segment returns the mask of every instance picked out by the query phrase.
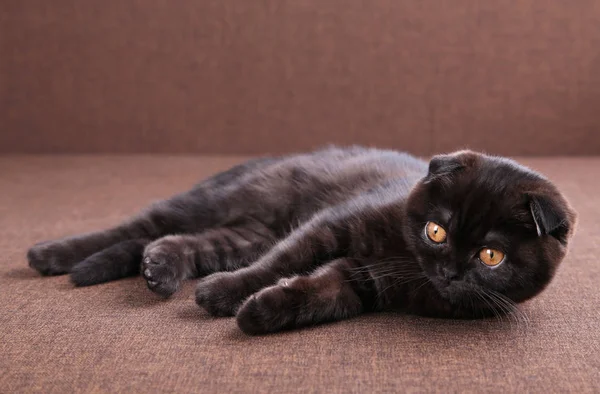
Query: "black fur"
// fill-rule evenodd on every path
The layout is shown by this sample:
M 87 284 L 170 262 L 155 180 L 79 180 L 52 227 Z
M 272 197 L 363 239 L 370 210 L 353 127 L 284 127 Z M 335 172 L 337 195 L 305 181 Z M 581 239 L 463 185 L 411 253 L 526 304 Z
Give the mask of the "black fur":
M 351 317 L 363 312 L 392 310 L 437 317 L 474 318 L 510 312 L 516 303 L 535 296 L 547 286 L 563 258 L 575 223 L 575 214 L 561 194 L 546 178 L 510 160 L 464 151 L 435 157 L 428 163 L 399 152 L 354 147 L 345 149 L 331 148 L 306 154 L 253 160 L 201 182 L 190 191 L 161 202 L 113 229 L 38 244 L 28 251 L 29 264 L 44 275 L 70 274 L 73 282 L 80 286 L 96 284 L 142 272 L 150 290 L 166 297 L 176 292 L 183 280 L 202 276 L 196 291 L 196 302 L 215 316 L 237 315 L 239 327 L 248 334 L 259 334 Z M 502 263 L 492 268 L 479 261 L 478 253 L 483 247 L 501 250 L 507 255 Z M 427 239 L 425 227 L 431 220 L 447 230 L 447 242 L 436 244 Z

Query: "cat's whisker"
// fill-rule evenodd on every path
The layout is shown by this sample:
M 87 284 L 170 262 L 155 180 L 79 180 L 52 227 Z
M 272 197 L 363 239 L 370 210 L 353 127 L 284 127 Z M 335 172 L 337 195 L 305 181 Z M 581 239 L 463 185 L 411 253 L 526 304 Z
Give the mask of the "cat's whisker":
M 476 293 L 481 300 L 488 306 L 490 311 L 494 314 L 495 318 L 500 319 L 498 320 L 502 321 L 502 317 L 499 315 L 497 310 L 488 300 L 485 295 L 485 293 L 483 293 L 478 290 L 476 290 Z
M 354 273 L 358 273 L 374 271 L 379 271 L 384 270 L 391 269 L 399 271 L 415 271 L 419 270 L 415 267 L 408 267 L 396 266 L 388 264 L 383 264 L 379 266 L 368 266 L 362 267 L 355 269 L 349 270 Z
M 414 290 L 412 291 L 415 293 L 425 285 L 426 285 L 426 284 L 431 282 L 429 278 L 425 275 L 423 276 L 425 279 L 425 280 L 423 284 L 422 284 Z
M 527 328 L 530 322 L 528 316 L 520 309 L 516 303 L 500 293 L 493 290 L 489 290 L 490 294 L 495 297 L 497 300 L 505 305 L 508 311 L 515 319 L 519 323 L 523 323 Z
M 386 262 L 395 260 L 399 262 L 412 262 L 415 260 L 405 257 L 407 256 L 390 256 L 385 258 L 374 261 L 375 262 L 368 264 L 371 266 Z
M 423 278 L 427 277 L 423 274 L 418 274 L 420 275 L 406 276 L 400 277 L 393 281 L 388 287 L 397 286 L 403 285 L 411 282 L 417 279 Z
M 389 265 L 384 265 L 377 267 L 367 266 L 360 269 L 351 270 L 351 272 L 355 272 L 358 273 L 371 271 L 378 272 L 390 270 L 394 270 L 400 272 L 421 271 L 421 269 L 417 267 L 406 267 L 390 265 L 388 264 Z
M 356 269 L 348 270 L 353 274 L 358 274 L 365 273 L 373 271 L 377 271 L 377 267 L 360 267 L 360 269 Z M 398 268 L 396 267 L 387 267 L 383 266 L 379 269 L 383 271 L 388 270 L 394 270 Z
M 500 304 L 503 305 L 507 315 L 508 316 L 514 319 L 517 325 L 517 328 L 519 328 L 521 322 L 520 315 L 517 314 L 517 308 L 513 305 L 509 303 L 508 303 L 502 298 L 495 294 L 491 293 L 490 295 Z
M 381 280 L 381 279 L 393 277 L 392 275 L 386 274 L 381 274 L 383 275 L 372 276 L 371 275 L 370 280 L 375 281 Z
M 513 325 L 513 321 L 514 319 L 517 326 L 518 329 L 519 327 L 519 322 L 518 320 L 514 318 L 514 316 L 511 312 L 511 311 L 508 307 L 492 294 L 488 293 L 486 293 L 486 294 L 488 298 L 493 304 L 497 306 L 501 313 L 503 317 L 506 317 L 509 324 L 512 330 Z
M 378 280 L 382 278 L 391 277 L 393 278 L 398 277 L 406 277 L 421 273 L 417 271 L 400 271 L 400 272 L 393 270 L 388 271 L 374 272 L 366 272 L 358 274 L 359 273 L 350 274 L 349 277 L 350 280 L 354 280 L 358 278 L 360 274 L 367 274 L 371 280 Z
M 387 267 L 377 268 L 365 267 L 361 267 L 365 269 L 351 271 L 351 276 L 356 276 L 367 273 L 374 275 L 382 275 L 386 274 L 395 275 L 407 274 L 423 272 L 419 268 L 415 267 L 403 267 L 389 266 Z
M 399 274 L 404 274 L 419 273 L 423 271 L 419 269 L 399 269 L 396 267 L 391 267 L 388 269 L 379 269 L 369 270 L 368 272 L 372 274 L 380 274 L 384 273 L 393 272 Z
M 411 271 L 399 272 L 392 270 L 388 271 L 382 272 L 375 272 L 369 276 L 369 279 L 375 281 L 385 278 L 395 278 L 394 281 L 398 281 L 404 279 L 409 279 L 413 277 L 421 277 L 424 273 L 417 271 Z M 354 275 L 350 275 L 350 278 L 346 281 L 352 281 L 356 279 L 355 273 Z
M 415 269 L 407 270 L 389 269 L 391 270 L 378 270 L 380 271 L 375 270 L 371 272 L 368 273 L 370 273 L 372 278 L 379 277 L 390 276 L 394 277 L 399 276 L 403 276 L 417 274 L 421 274 L 424 272 L 423 271 Z
M 392 282 L 392 283 L 380 291 L 379 290 L 377 295 L 376 300 L 379 300 L 381 296 L 382 295 L 389 289 L 395 286 L 399 286 L 401 285 L 410 283 L 419 280 L 417 279 L 428 278 L 424 275 L 420 276 L 408 279 L 400 283 L 396 283 L 397 281 Z M 420 285 L 419 288 L 421 287 Z
M 472 295 L 469 295 L 469 300 L 471 305 L 471 309 L 473 314 L 476 315 L 477 310 L 476 310 L 474 302 L 473 297 Z
M 518 329 L 520 328 L 522 323 L 527 327 L 529 323 L 528 319 L 523 314 L 518 308 L 514 302 L 501 294 L 496 292 L 492 290 L 488 290 L 483 293 L 492 303 L 498 307 L 502 314 L 502 316 L 506 316 L 507 319 L 512 328 L 513 319 Z
M 386 291 L 395 286 L 405 285 L 410 283 L 418 281 L 420 279 L 427 279 L 424 277 L 419 277 L 409 280 L 405 281 L 401 283 L 394 284 L 394 283 L 391 284 L 385 288 L 378 292 L 377 296 L 377 300 L 381 299 L 380 298 Z M 427 283 L 427 281 L 426 280 L 423 284 Z M 420 288 L 422 285 L 418 287 Z

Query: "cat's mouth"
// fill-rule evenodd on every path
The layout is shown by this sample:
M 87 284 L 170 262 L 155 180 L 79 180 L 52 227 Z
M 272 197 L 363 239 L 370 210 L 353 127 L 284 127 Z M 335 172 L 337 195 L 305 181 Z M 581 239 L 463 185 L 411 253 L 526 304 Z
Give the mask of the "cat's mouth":
M 453 303 L 457 303 L 472 297 L 475 291 L 472 285 L 463 280 L 451 280 L 441 276 L 435 276 L 430 279 L 436 289 L 441 297 Z
M 435 276 L 437 277 L 430 278 L 432 282 L 438 291 L 443 295 L 446 293 L 450 292 L 457 287 L 456 281 L 452 280 L 448 280 L 447 278 L 441 277 Z

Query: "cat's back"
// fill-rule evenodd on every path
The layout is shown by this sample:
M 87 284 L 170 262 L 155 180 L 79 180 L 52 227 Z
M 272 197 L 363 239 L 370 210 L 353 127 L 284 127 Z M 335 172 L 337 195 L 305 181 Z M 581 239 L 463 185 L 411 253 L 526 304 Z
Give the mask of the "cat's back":
M 199 186 L 200 191 L 209 186 L 223 197 L 234 201 L 235 206 L 255 209 L 261 212 L 265 209 L 271 213 L 277 212 L 279 217 L 302 222 L 321 209 L 341 204 L 357 197 L 373 199 L 382 198 L 402 199 L 407 196 L 413 185 L 427 174 L 427 163 L 408 154 L 395 151 L 354 146 L 349 148 L 330 147 L 308 153 L 257 159 L 242 164 L 216 176 L 210 180 L 210 185 L 204 184 Z M 383 190 L 387 191 L 382 194 L 371 194 Z
M 422 177 L 426 175 L 427 169 L 426 162 L 407 153 L 390 150 L 385 150 L 358 146 L 344 147 L 331 146 L 326 148 L 310 152 L 276 157 L 266 157 L 250 160 L 209 179 L 212 185 L 229 186 L 259 183 L 280 180 L 302 181 L 311 178 L 322 183 L 335 183 L 363 179 L 376 181 L 394 178 L 415 177 Z
M 345 148 L 331 147 L 303 154 L 284 156 L 270 162 L 249 175 L 246 181 L 258 187 L 272 191 L 294 191 L 299 194 L 308 194 L 317 195 L 333 202 L 352 196 L 394 179 L 403 179 L 412 184 L 427 174 L 427 163 L 407 153 L 356 146 Z
M 416 176 L 421 177 L 425 175 L 427 170 L 427 163 L 407 153 L 390 150 L 386 150 L 356 146 L 346 148 L 330 147 L 305 154 L 290 156 L 272 167 L 271 171 L 285 173 L 293 171 L 318 177 L 325 182 L 329 181 L 338 183 L 344 181 L 344 179 L 353 180 L 367 179 L 378 180 Z

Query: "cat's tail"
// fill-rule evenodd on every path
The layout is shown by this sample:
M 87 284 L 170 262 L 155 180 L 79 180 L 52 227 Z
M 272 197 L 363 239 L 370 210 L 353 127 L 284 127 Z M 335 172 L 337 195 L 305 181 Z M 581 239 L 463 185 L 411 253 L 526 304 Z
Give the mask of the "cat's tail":
M 77 286 L 88 286 L 136 275 L 140 274 L 140 266 L 145 246 L 151 241 L 147 239 L 136 239 L 121 242 L 113 245 L 88 257 L 73 267 L 70 272 L 71 281 Z

